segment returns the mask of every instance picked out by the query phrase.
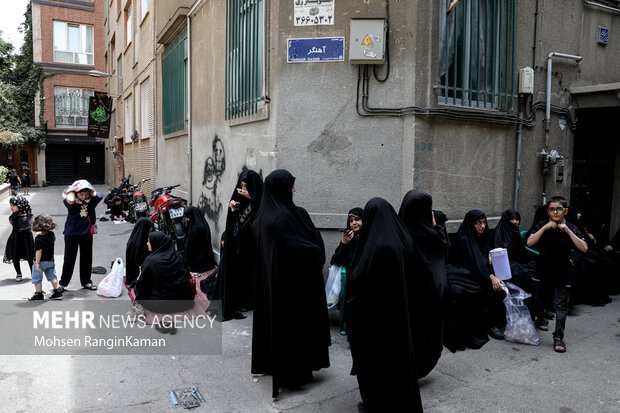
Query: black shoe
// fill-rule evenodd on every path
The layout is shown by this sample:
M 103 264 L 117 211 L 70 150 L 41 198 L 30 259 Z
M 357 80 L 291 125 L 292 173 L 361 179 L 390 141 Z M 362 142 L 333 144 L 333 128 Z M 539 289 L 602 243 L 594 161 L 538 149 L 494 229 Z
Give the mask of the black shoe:
M 29 301 L 40 301 L 44 300 L 44 297 L 43 292 L 35 292 L 33 296 L 30 299 L 29 297 Z
M 61 293 L 64 293 L 62 292 L 66 291 L 66 287 L 60 284 L 59 284 L 58 288 L 56 290 Z
M 62 292 L 58 289 L 54 289 L 52 294 L 50 297 L 50 299 L 58 300 L 62 300 L 63 296 Z
M 490 329 L 489 328 L 488 335 L 491 337 L 497 340 L 504 340 L 504 335 L 499 328 L 495 327 L 494 327 Z

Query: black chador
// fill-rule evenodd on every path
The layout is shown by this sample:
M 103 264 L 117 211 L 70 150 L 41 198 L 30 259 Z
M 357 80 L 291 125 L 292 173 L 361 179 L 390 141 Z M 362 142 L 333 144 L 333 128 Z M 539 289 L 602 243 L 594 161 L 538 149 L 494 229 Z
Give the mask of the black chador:
M 489 295 L 493 293 L 490 278 L 491 271 L 487 253 L 493 248 L 493 241 L 486 225 L 483 234 L 478 234 L 475 229 L 475 223 L 482 220 L 486 221 L 486 215 L 481 210 L 471 210 L 466 215 L 459 228 L 450 250 L 449 259 L 447 270 L 449 297 L 449 314 L 445 322 L 444 339 L 444 345 L 453 352 L 467 348 L 480 349 L 488 340 L 487 331 L 491 324 L 489 320 L 485 304 Z
M 240 310 L 251 310 L 254 305 L 254 297 L 255 271 L 253 266 L 254 252 L 254 245 L 252 239 L 252 226 L 259 209 L 263 191 L 263 182 L 259 174 L 252 170 L 246 170 L 240 175 L 230 201 L 241 202 L 237 209 L 228 209 L 224 239 L 224 247 L 222 251 L 214 295 L 214 299 L 221 300 L 222 310 L 222 316 L 224 320 L 234 318 Z M 244 182 L 251 199 L 239 195 L 238 191 Z
M 415 272 L 411 258 L 413 250 L 411 238 L 390 204 L 382 198 L 373 198 L 365 205 L 364 220 L 360 236 L 360 241 L 353 262 L 350 275 L 347 279 L 345 297 L 345 318 L 353 362 L 352 373 L 357 376 L 361 396 L 366 409 L 371 412 L 395 411 L 402 412 L 421 412 L 422 408 L 417 377 L 414 347 L 415 334 L 423 333 L 412 327 L 414 308 L 411 304 L 413 283 L 410 276 Z
M 521 235 L 518 226 L 511 222 L 515 220 L 520 223 L 521 217 L 518 211 L 510 209 L 503 212 L 500 221 L 495 229 L 495 247 L 500 248 L 505 248 L 508 253 L 509 260 L 512 277 L 509 281 L 519 286 L 531 294 L 535 294 L 538 287 L 538 282 L 534 280 L 535 270 L 535 263 L 536 255 L 526 249 L 526 244 L 524 239 Z
M 136 299 L 146 308 L 158 312 L 173 312 L 182 311 L 192 307 L 195 295 L 195 291 L 190 281 L 191 276 L 185 266 L 184 258 L 176 249 L 170 237 L 161 232 L 151 232 L 148 237 L 153 251 L 144 261 L 141 273 L 135 287 Z
M 125 262 L 126 266 L 126 278 L 125 282 L 127 285 L 134 286 L 140 272 L 140 268 L 146 258 L 150 253 L 147 246 L 148 236 L 150 232 L 154 229 L 154 224 L 151 219 L 143 217 L 138 219 L 127 243 L 126 250 L 126 258 Z
M 185 247 L 183 253 L 186 261 L 187 267 L 190 271 L 199 273 L 212 270 L 216 265 L 212 245 L 210 228 L 202 212 L 197 208 L 193 206 L 187 206 L 184 215 L 188 222 L 188 228 L 185 243 Z
M 412 298 L 411 305 L 416 309 L 413 313 L 415 331 L 425 332 L 414 337 L 418 377 L 424 377 L 434 368 L 440 358 L 443 347 L 443 324 L 447 292 L 447 283 L 445 261 L 448 251 L 448 247 L 443 227 L 432 225 L 432 197 L 428 192 L 420 190 L 412 190 L 405 195 L 399 211 L 399 217 L 408 229 L 413 241 L 413 253 L 414 273 L 409 275 L 414 287 L 410 294 Z
M 322 269 L 325 259 L 323 244 L 317 231 L 306 223 L 307 217 L 302 217 L 292 198 L 295 179 L 287 170 L 276 170 L 266 177 L 261 205 L 252 228 L 255 246 L 256 272 L 255 304 L 253 324 L 252 351 L 252 365 L 251 370 L 253 374 L 269 374 L 273 376 L 273 398 L 278 396 L 280 386 L 294 388 L 312 380 L 312 372 L 329 366 L 330 333 Z

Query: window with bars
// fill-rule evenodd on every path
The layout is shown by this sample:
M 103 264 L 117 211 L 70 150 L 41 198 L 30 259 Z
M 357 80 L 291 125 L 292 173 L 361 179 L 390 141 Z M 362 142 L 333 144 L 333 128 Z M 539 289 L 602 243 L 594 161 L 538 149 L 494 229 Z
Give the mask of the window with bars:
M 187 111 L 186 102 L 186 68 L 187 56 L 186 37 L 187 33 L 185 27 L 177 36 L 166 48 L 162 54 L 162 102 L 163 110 L 162 123 L 163 133 L 166 134 L 181 130 L 185 128 L 186 115 Z
M 226 71 L 225 90 L 226 96 L 225 119 L 233 119 L 253 114 L 264 105 L 265 99 L 264 15 L 264 0 L 226 0 Z
M 94 89 L 86 89 L 66 87 L 54 87 L 54 96 L 55 124 L 56 128 L 88 128 L 89 97 L 94 96 Z
M 444 104 L 506 111 L 514 107 L 515 93 L 514 87 L 515 75 L 514 59 L 515 49 L 515 24 L 516 0 L 461 0 L 448 12 L 452 0 L 440 0 L 439 83 L 436 87 L 439 97 L 439 103 Z

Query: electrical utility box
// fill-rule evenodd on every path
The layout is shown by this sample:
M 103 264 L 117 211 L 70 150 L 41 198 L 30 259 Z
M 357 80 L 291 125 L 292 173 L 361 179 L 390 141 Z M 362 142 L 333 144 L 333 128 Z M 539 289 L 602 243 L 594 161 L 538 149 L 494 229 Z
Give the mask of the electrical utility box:
M 533 94 L 534 84 L 534 70 L 530 67 L 526 67 L 519 70 L 519 83 L 518 94 Z
M 351 64 L 384 64 L 385 60 L 385 52 L 386 22 L 386 18 L 361 18 L 359 19 L 351 19 L 350 24 L 350 39 L 349 60 Z

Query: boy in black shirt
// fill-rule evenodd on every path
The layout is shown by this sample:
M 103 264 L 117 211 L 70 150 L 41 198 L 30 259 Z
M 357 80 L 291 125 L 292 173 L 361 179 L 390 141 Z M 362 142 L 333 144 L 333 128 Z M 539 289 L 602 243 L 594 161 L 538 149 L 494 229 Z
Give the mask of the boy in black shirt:
M 19 188 L 20 183 L 21 185 L 21 180 L 15 169 L 11 169 L 10 173 L 7 179 L 10 184 L 10 188 L 13 196 L 16 196 Z
M 54 290 L 50 298 L 59 300 L 62 299 L 62 293 L 59 289 L 59 284 L 55 270 L 54 255 L 54 251 L 55 235 L 53 231 L 56 225 L 48 214 L 42 214 L 35 218 L 31 228 L 35 231 L 35 260 L 32 271 L 32 282 L 35 287 L 35 293 L 30 299 L 31 301 L 44 300 L 42 289 L 42 276 L 44 272 L 49 283 L 51 283 Z
M 31 171 L 26 162 L 22 162 L 21 165 L 21 184 L 24 191 L 24 195 L 29 195 L 29 191 L 31 186 L 30 175 L 31 175 Z
M 587 249 L 587 245 L 580 231 L 573 225 L 565 221 L 564 217 L 567 211 L 567 201 L 562 197 L 552 197 L 547 204 L 548 221 L 540 221 L 533 228 L 527 242 L 527 246 L 534 248 L 540 252 L 536 266 L 536 272 L 541 280 L 541 287 L 540 302 L 536 309 L 536 320 L 543 320 L 544 306 L 540 304 L 545 303 L 548 297 L 553 293 L 556 318 L 555 330 L 553 334 L 554 342 L 554 351 L 559 352 L 566 352 L 566 346 L 563 340 L 568 306 L 570 275 L 570 253 L 572 248 L 576 248 L 585 253 Z

